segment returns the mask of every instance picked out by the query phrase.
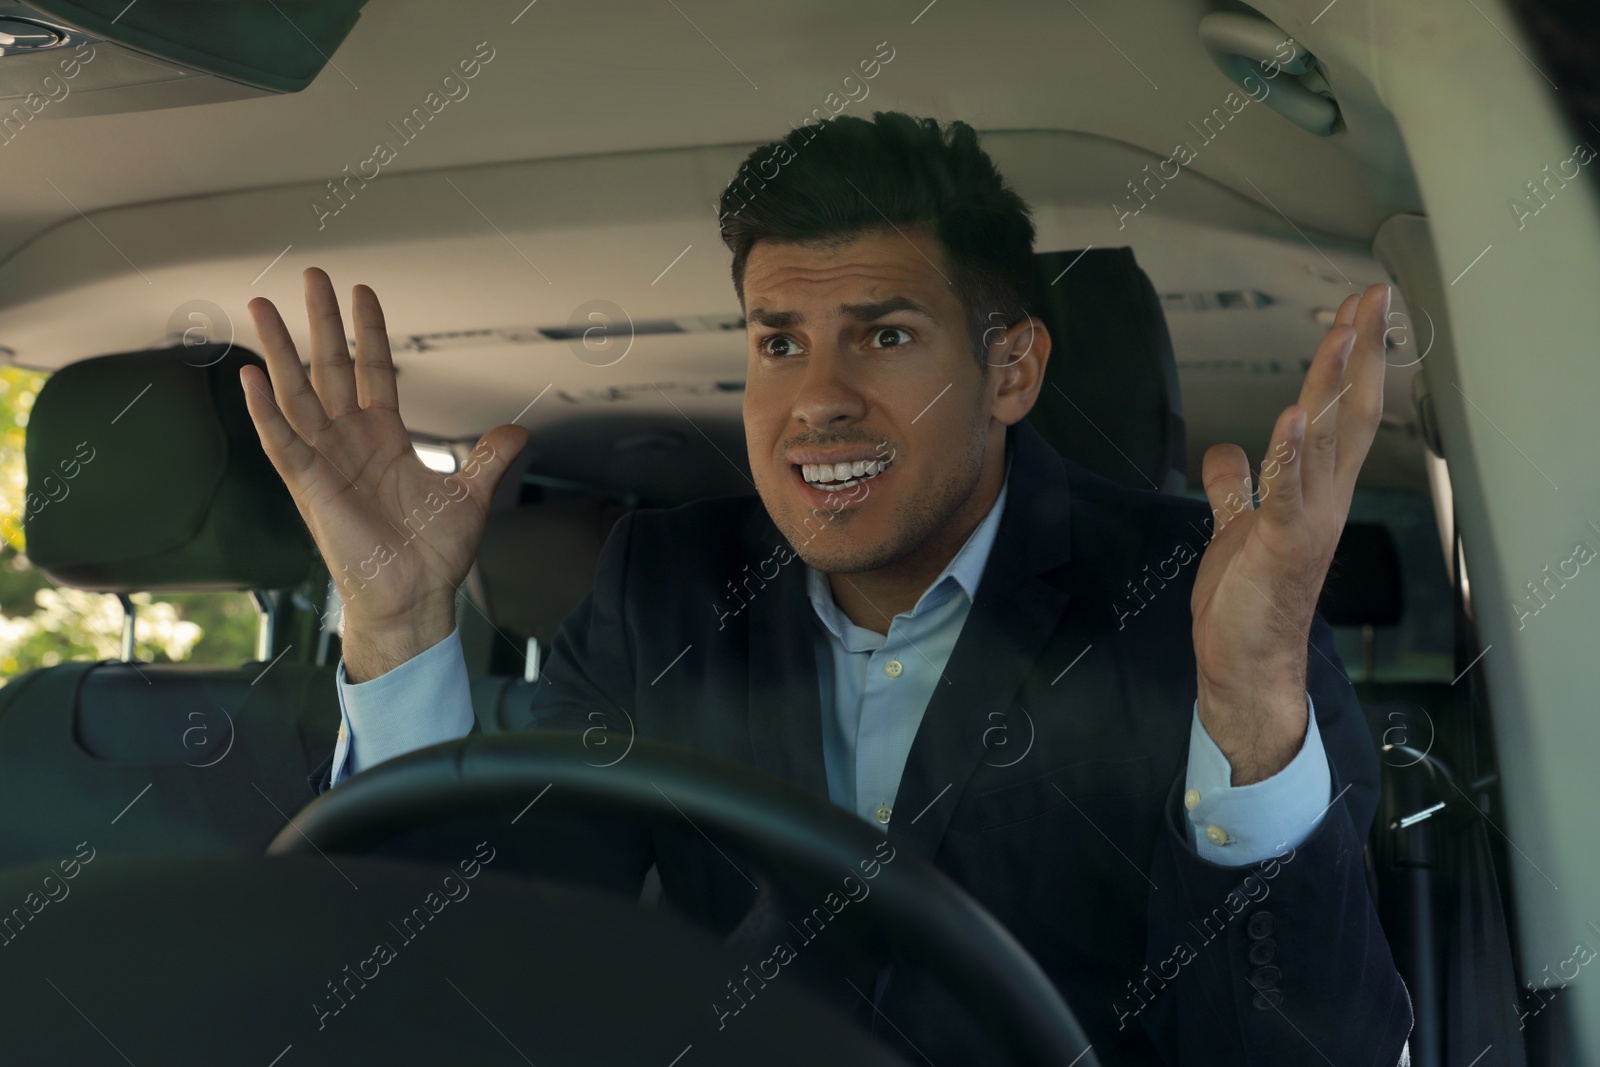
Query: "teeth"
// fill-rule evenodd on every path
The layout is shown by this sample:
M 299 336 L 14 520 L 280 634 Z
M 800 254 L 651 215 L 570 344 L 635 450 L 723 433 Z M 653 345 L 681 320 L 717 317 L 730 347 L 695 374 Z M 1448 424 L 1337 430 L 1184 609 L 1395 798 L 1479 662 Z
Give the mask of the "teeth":
M 801 464 L 804 481 L 816 485 L 825 485 L 831 491 L 847 488 L 882 473 L 890 464 L 891 460 L 863 460 L 830 464 Z

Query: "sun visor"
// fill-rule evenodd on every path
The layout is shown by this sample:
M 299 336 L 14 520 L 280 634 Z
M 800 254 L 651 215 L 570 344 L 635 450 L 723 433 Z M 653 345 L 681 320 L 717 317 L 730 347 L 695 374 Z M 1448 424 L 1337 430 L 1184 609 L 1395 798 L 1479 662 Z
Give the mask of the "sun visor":
M 25 445 L 28 490 L 23 509 L 28 559 L 56 582 L 86 590 L 121 593 L 146 590 L 267 589 L 296 585 L 311 574 L 313 545 L 287 491 L 262 450 L 247 411 L 237 375 L 242 362 L 262 365 L 259 357 L 239 347 L 209 344 L 104 356 L 70 364 L 48 379 L 31 410 Z
M 13 130 L 34 119 L 149 110 L 297 92 L 311 84 L 356 23 L 365 0 L 241 0 L 226 3 L 179 0 L 32 0 L 0 6 L 0 102 Z

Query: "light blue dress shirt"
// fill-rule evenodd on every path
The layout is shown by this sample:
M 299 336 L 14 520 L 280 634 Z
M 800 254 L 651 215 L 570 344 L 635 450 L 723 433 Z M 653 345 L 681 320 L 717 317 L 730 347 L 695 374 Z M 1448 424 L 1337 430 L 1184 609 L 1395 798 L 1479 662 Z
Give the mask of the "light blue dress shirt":
M 970 609 L 994 542 L 1008 489 L 1008 480 L 987 515 L 911 610 L 895 615 L 885 635 L 856 625 L 837 607 L 826 574 L 807 567 L 808 594 L 819 624 L 815 631 L 825 768 L 830 800 L 886 830 L 911 745 Z M 1193 707 L 1184 812 L 1190 841 L 1202 858 L 1227 867 L 1257 863 L 1305 840 L 1328 809 L 1332 779 L 1308 693 L 1306 738 L 1294 759 L 1275 776 L 1244 786 L 1231 786 L 1231 765 L 1204 728 Z M 415 749 L 466 735 L 474 722 L 468 677 L 457 631 L 385 675 L 363 683 L 347 682 L 342 662 L 337 673 L 342 722 L 333 762 L 332 782 Z
M 968 614 L 996 534 L 1008 489 L 1006 482 L 990 511 L 913 607 L 890 620 L 887 635 L 854 624 L 836 604 L 827 574 L 807 567 L 808 596 L 820 624 L 815 630 L 821 700 L 825 763 L 831 801 L 882 827 L 889 822 L 904 767 L 928 702 L 943 679 L 943 672 Z

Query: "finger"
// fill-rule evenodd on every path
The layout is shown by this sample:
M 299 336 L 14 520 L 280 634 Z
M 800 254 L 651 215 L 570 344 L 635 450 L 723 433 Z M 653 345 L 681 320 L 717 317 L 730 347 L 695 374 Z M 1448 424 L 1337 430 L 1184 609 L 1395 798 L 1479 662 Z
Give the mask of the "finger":
M 1353 325 L 1357 309 L 1361 298 L 1361 294 L 1350 294 L 1341 303 L 1335 314 L 1334 325 Z
M 1334 481 L 1342 499 L 1348 499 L 1381 421 L 1383 411 L 1386 365 L 1384 337 L 1387 330 L 1392 295 L 1388 285 L 1371 286 L 1363 295 L 1355 319 L 1356 340 L 1347 362 L 1345 378 L 1349 391 L 1341 402 L 1338 417 L 1339 444 Z
M 270 394 L 270 382 L 257 366 L 247 364 L 240 368 L 240 379 L 249 413 L 265 452 L 280 476 L 292 491 L 315 461 L 315 452 L 293 429 Z
M 247 306 L 255 325 L 270 378 L 274 400 L 295 432 L 308 441 L 328 425 L 329 420 L 322 404 L 306 376 L 297 351 L 279 313 L 270 300 L 258 297 L 249 302 Z
M 1339 409 L 1349 385 L 1345 380 L 1345 370 L 1356 335 L 1354 328 L 1347 325 L 1334 325 L 1325 335 L 1309 368 L 1297 404 L 1308 413 L 1304 445 L 1305 455 L 1302 472 L 1306 497 L 1314 502 L 1320 501 L 1334 478 L 1339 441 Z
M 311 381 L 328 416 L 334 419 L 358 408 L 357 393 L 351 358 L 336 294 L 328 275 L 319 268 L 311 267 L 304 272 L 305 301 L 312 342 L 311 365 Z
M 1222 531 L 1233 518 L 1253 508 L 1250 467 L 1246 454 L 1239 446 L 1232 444 L 1217 444 L 1208 449 L 1202 460 L 1202 484 L 1212 511 L 1213 536 Z
M 399 409 L 395 371 L 382 308 L 374 291 L 366 285 L 356 285 L 352 291 L 352 307 L 356 328 L 355 379 L 359 403 L 362 408 L 378 407 L 393 410 Z
M 1307 414 L 1304 408 L 1296 403 L 1281 413 L 1275 424 L 1267 457 L 1261 466 L 1261 510 L 1264 520 L 1287 525 L 1300 520 L 1305 510 L 1302 458 L 1307 449 L 1306 438 Z
M 492 429 L 481 437 L 456 475 L 464 481 L 472 498 L 487 512 L 496 488 L 510 466 L 526 444 L 530 433 L 524 428 L 514 424 L 503 424 Z

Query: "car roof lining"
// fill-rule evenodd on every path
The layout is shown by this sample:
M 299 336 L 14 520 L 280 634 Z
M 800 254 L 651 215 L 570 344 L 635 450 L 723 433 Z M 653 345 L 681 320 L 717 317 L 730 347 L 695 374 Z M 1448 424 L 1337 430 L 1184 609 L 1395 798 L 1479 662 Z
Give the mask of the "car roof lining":
M 1030 7 L 1028 35 L 986 11 L 950 5 L 916 19 L 825 0 L 798 14 L 709 0 L 693 13 L 727 56 L 766 56 L 781 41 L 781 59 L 739 73 L 669 5 L 632 16 L 624 34 L 603 9 L 533 8 L 512 27 L 499 12 L 464 6 L 439 33 L 415 34 L 437 14 L 418 0 L 369 5 L 328 68 L 301 94 L 102 116 L 34 122 L 12 147 L 0 214 L 0 341 L 15 362 L 45 370 L 103 352 L 170 343 L 199 319 L 254 345 L 244 306 L 256 294 L 297 307 L 300 267 L 324 266 L 343 294 L 358 280 L 381 294 L 394 338 L 439 334 L 476 339 L 470 349 L 397 353 L 407 423 L 429 438 L 467 438 L 512 417 L 549 385 L 525 423 L 609 410 L 737 421 L 740 396 L 714 385 L 743 379 L 743 336 L 737 331 L 639 336 L 619 366 L 591 367 L 561 344 L 487 344 L 481 331 L 560 327 L 600 299 L 635 321 L 738 317 L 711 204 L 750 148 L 806 117 L 865 58 L 888 55 L 853 114 L 889 107 L 973 122 L 1002 170 L 1035 209 L 1042 250 L 1130 245 L 1159 291 L 1184 297 L 1167 310 L 1191 422 L 1191 481 L 1208 444 L 1235 439 L 1257 451 L 1267 443 L 1254 414 L 1292 402 L 1300 373 L 1290 353 L 1310 353 L 1325 328 L 1311 316 L 1384 274 L 1369 254 L 1370 237 L 1391 214 L 1422 210 L 1401 139 L 1360 65 L 1365 25 L 1323 21 L 1311 42 L 1326 53 L 1346 121 L 1340 136 L 1317 138 L 1235 89 L 1201 45 L 1196 30 L 1209 2 L 1164 3 L 1160 19 L 1128 6 L 1086 15 L 1072 8 Z M 1391 421 L 1365 473 L 1371 484 L 1422 489 L 1426 483 L 1402 374 L 1390 391 Z M 483 40 L 495 52 L 461 98 L 411 141 L 396 139 L 393 124 Z M 1029 78 L 1029 93 L 1010 93 L 967 55 L 993 46 Z M 1271 305 L 1191 312 L 1215 292 L 1268 294 Z M 379 138 L 400 146 L 374 181 L 350 180 Z M 1149 180 L 1180 140 L 1196 153 L 1174 181 Z M 340 178 L 349 204 L 330 218 L 311 206 Z M 603 58 L 560 48 L 559 41 L 604 41 Z M 675 108 L 660 87 L 676 85 L 695 106 Z M 1133 182 L 1156 194 L 1136 216 Z
M 389 176 L 367 184 L 325 228 L 316 258 L 342 292 L 359 280 L 381 295 L 401 377 L 403 414 L 414 431 L 437 438 L 471 437 L 524 411 L 524 425 L 613 410 L 689 419 L 738 420 L 746 356 L 737 305 L 710 203 L 751 146 L 740 145 L 495 164 Z M 983 138 L 999 166 L 1034 209 L 1040 249 L 1131 246 L 1166 303 L 1191 425 L 1191 480 L 1209 443 L 1233 439 L 1259 451 L 1266 443 L 1258 412 L 1293 401 L 1304 365 L 1293 353 L 1312 353 L 1324 327 L 1312 315 L 1385 275 L 1361 243 L 1295 227 L 1271 209 L 1199 174 L 1175 180 L 1137 218 L 1120 221 L 1101 194 L 1156 158 L 1109 138 L 1056 131 L 999 131 Z M 293 309 L 299 302 L 297 271 L 277 258 L 320 187 L 301 184 L 130 206 L 63 221 L 0 265 L 0 335 L 22 363 L 46 369 L 115 347 L 133 331 L 136 345 L 173 344 L 199 313 L 243 344 L 255 342 L 242 308 L 256 294 Z M 1373 485 L 1425 488 L 1418 437 L 1409 423 L 1409 371 L 1391 375 L 1388 408 L 1399 416 L 1383 436 L 1368 473 Z M 551 340 L 537 331 L 599 321 L 625 332 L 628 324 L 675 320 L 687 330 L 620 338 L 621 355 L 586 353 L 582 342 Z M 1217 290 L 1265 295 L 1266 303 L 1217 304 Z M 302 320 L 290 313 L 287 323 L 304 357 L 310 351 Z M 203 256 L 172 233 L 207 233 Z M 107 254 L 108 237 L 127 258 Z

